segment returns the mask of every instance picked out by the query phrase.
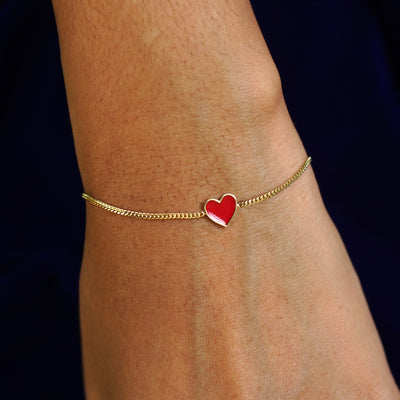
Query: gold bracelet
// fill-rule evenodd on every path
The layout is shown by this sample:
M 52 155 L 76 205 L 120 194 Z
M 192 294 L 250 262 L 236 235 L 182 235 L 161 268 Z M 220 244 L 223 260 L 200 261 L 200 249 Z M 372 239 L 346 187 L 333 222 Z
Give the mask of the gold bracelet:
M 308 157 L 307 159 L 297 171 L 297 172 L 280 185 L 268 192 L 248 200 L 237 202 L 236 197 L 232 194 L 228 193 L 223 195 L 220 200 L 214 199 L 208 199 L 204 205 L 204 211 L 196 212 L 177 212 L 155 213 L 148 212 L 132 211 L 113 206 L 102 201 L 94 198 L 86 193 L 82 193 L 82 197 L 98 207 L 119 215 L 143 219 L 194 219 L 203 217 L 206 215 L 214 222 L 222 226 L 226 227 L 233 217 L 237 208 L 240 208 L 255 204 L 272 197 L 276 195 L 285 189 L 297 180 L 304 172 L 311 163 L 311 157 Z

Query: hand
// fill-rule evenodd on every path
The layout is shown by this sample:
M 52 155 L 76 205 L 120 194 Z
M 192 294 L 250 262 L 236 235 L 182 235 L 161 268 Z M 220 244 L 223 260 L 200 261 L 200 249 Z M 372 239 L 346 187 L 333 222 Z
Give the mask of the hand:
M 80 284 L 82 340 L 87 400 L 104 399 L 330 399 L 391 400 L 400 399 L 354 269 L 338 234 L 323 205 L 311 168 L 293 186 L 268 201 L 240 210 L 228 228 L 219 227 L 206 219 L 186 221 L 148 221 L 128 219 L 88 205 L 84 256 Z M 284 181 L 307 157 L 285 106 L 278 74 L 247 1 L 121 1 L 117 4 L 53 0 L 60 37 L 64 72 L 79 164 L 86 192 L 124 208 L 153 211 L 201 209 L 201 201 L 230 191 L 240 200 L 262 193 Z

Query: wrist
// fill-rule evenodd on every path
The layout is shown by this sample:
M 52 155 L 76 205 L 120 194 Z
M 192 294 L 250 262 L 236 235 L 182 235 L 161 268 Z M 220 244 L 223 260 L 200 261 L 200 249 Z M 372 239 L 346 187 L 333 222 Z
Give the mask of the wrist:
M 242 199 L 274 187 L 282 182 L 304 162 L 307 155 L 287 112 L 283 99 L 272 104 L 270 94 L 248 86 L 246 92 L 253 94 L 241 95 L 225 93 L 217 108 L 215 99 L 204 104 L 194 103 L 187 105 L 183 112 L 180 107 L 168 113 L 161 112 L 155 106 L 152 114 L 146 113 L 146 121 L 136 122 L 130 127 L 120 127 L 120 140 L 116 141 L 110 132 L 115 128 L 104 124 L 102 129 L 110 133 L 99 136 L 91 144 L 92 156 L 80 157 L 83 183 L 86 192 L 124 208 L 137 208 L 143 211 L 195 210 L 209 197 L 232 191 Z

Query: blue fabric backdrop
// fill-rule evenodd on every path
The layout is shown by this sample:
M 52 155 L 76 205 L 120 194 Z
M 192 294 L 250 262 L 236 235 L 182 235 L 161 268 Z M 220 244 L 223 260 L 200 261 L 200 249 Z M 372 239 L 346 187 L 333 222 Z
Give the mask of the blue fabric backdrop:
M 78 280 L 84 233 L 84 203 L 80 196 L 82 189 L 74 151 L 59 55 L 56 27 L 50 0 L 2 0 L 0 4 L 0 109 L 1 166 L 0 316 L 0 399 L 83 399 L 83 393 L 78 315 Z M 341 233 L 360 278 L 396 380 L 400 382 L 400 324 L 398 308 L 400 302 L 399 211 L 396 187 L 399 183 L 398 167 L 400 143 L 400 4 L 398 0 L 373 0 L 269 1 L 252 0 L 254 10 L 281 75 L 288 107 L 309 154 L 313 156 L 313 164 L 327 208 Z

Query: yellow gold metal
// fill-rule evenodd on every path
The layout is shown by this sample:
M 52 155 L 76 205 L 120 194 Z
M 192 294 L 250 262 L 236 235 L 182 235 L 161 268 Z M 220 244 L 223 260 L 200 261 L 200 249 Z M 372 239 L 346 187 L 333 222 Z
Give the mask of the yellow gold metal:
M 312 160 L 310 156 L 307 159 L 294 175 L 292 176 L 279 186 L 270 191 L 266 193 L 253 198 L 252 199 L 238 202 L 238 207 L 244 207 L 261 202 L 276 195 L 288 187 L 298 179 L 304 172 L 311 163 Z
M 163 213 L 134 211 L 124 209 L 108 204 L 85 193 L 81 193 L 83 198 L 96 206 L 116 214 L 124 216 L 142 219 L 154 219 L 158 220 L 181 219 L 197 219 L 206 216 L 205 211 L 195 212 L 167 212 Z M 237 202 L 237 207 L 243 208 L 260 202 L 270 198 L 276 195 L 288 187 L 298 179 L 305 171 L 312 161 L 311 157 L 308 157 L 307 159 L 297 171 L 297 172 L 280 185 L 268 192 L 252 198 L 250 199 Z
M 236 213 L 238 207 L 238 203 L 236 197 L 236 196 L 230 193 L 226 193 L 219 199 L 221 200 L 215 199 L 208 199 L 204 205 L 205 214 L 214 222 L 222 226 L 227 227 L 232 220 L 234 216 Z M 207 203 L 211 201 L 217 201 L 215 202 L 221 203 L 225 196 L 232 196 L 235 200 L 236 206 L 231 218 L 226 225 L 213 219 L 213 218 L 208 215 L 207 210 Z

